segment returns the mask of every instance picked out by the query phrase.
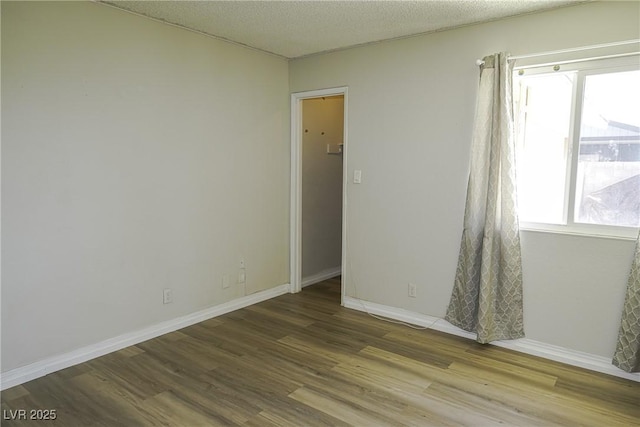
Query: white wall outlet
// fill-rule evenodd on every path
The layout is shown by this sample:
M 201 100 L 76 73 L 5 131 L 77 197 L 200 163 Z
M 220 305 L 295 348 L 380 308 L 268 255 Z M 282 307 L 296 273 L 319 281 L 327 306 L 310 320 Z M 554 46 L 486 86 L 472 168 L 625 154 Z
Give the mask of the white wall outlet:
M 417 288 L 415 284 L 411 283 L 409 283 L 408 286 L 408 296 L 414 298 L 418 297 L 417 296 Z
M 163 290 L 163 304 L 168 304 L 173 302 L 173 296 L 172 289 L 168 288 L 167 288 Z
M 222 276 L 222 288 L 224 289 L 229 288 L 230 284 L 229 275 L 226 274 Z
M 238 283 L 240 284 L 244 284 L 246 281 L 246 270 L 243 268 L 242 267 L 239 271 L 238 276 Z

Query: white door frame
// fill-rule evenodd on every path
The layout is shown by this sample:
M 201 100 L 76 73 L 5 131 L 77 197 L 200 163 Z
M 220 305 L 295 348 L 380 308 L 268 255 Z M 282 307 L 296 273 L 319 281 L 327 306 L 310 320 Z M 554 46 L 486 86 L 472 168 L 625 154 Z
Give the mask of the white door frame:
M 346 257 L 347 253 L 346 240 L 347 184 L 347 158 L 348 146 L 347 142 L 348 92 L 348 87 L 333 88 L 293 93 L 291 95 L 291 169 L 290 202 L 290 275 L 291 293 L 301 292 L 302 287 L 301 266 L 302 240 L 302 215 L 301 211 L 302 201 L 301 183 L 302 179 L 301 169 L 302 165 L 302 101 L 306 99 L 340 95 L 344 95 L 343 165 L 343 176 L 342 183 L 343 187 L 342 210 L 342 256 L 341 267 L 342 271 L 341 304 L 344 302 L 346 277 Z

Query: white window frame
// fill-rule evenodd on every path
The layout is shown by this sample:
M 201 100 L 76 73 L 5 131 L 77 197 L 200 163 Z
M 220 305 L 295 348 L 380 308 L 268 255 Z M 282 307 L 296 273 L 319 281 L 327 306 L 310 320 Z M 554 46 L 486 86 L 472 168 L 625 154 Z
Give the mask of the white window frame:
M 580 223 L 574 221 L 577 171 L 579 156 L 580 133 L 586 76 L 636 70 L 640 70 L 640 63 L 637 56 L 631 57 L 594 60 L 558 65 L 515 67 L 513 79 L 514 83 L 513 90 L 519 90 L 518 79 L 528 76 L 539 74 L 551 74 L 557 72 L 576 72 L 574 83 L 570 118 L 569 145 L 567 155 L 567 176 L 565 182 L 565 195 L 563 215 L 563 224 L 558 224 L 520 221 L 520 230 L 566 234 L 570 234 L 623 239 L 637 239 L 639 228 L 635 227 Z

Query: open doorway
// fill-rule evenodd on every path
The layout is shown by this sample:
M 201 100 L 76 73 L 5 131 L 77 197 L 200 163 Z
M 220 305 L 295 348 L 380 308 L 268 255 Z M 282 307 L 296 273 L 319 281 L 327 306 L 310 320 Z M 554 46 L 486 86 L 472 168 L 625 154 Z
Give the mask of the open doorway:
M 325 90 L 292 94 L 292 167 L 291 190 L 291 292 L 299 292 L 303 287 L 332 278 L 342 278 L 341 295 L 344 296 L 344 287 L 346 232 L 345 228 L 346 206 L 346 164 L 347 148 L 346 143 L 347 91 L 345 87 Z
M 301 270 L 302 288 L 341 275 L 342 227 L 342 190 L 344 115 L 344 95 L 335 95 L 326 97 L 303 99 L 302 104 L 302 181 L 301 185 L 302 253 Z

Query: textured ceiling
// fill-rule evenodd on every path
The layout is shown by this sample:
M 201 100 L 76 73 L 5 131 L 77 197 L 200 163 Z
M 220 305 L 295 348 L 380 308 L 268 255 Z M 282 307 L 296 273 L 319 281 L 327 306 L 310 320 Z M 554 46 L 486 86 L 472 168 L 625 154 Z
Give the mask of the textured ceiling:
M 130 11 L 288 58 L 292 58 L 384 40 L 430 32 L 578 3 L 583 0 L 484 0 L 358 1 L 148 1 L 109 1 L 104 3 Z

